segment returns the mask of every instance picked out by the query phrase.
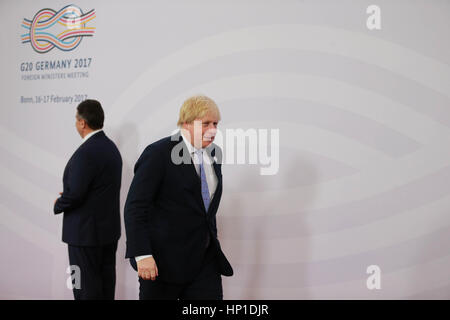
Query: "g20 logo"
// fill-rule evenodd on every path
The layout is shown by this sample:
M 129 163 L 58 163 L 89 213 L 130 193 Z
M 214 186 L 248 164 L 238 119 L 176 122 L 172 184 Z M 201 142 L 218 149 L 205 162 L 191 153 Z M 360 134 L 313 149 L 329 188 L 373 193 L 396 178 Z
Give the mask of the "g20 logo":
M 84 37 L 93 37 L 95 28 L 88 26 L 96 16 L 95 9 L 90 10 L 89 12 L 85 13 L 78 7 L 74 5 L 68 5 L 57 12 L 52 9 L 42 9 L 37 12 L 32 20 L 24 18 L 22 22 L 22 27 L 26 29 L 26 33 L 21 35 L 22 43 L 30 43 L 35 52 L 41 53 L 45 53 L 51 50 L 55 47 L 63 51 L 71 51 L 78 47 Z

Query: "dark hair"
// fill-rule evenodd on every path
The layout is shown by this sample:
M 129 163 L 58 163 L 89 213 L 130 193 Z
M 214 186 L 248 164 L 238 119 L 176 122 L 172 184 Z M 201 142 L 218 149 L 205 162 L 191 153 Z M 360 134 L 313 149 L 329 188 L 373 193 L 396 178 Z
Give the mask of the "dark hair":
M 91 99 L 87 99 L 80 103 L 77 107 L 77 112 L 80 117 L 86 121 L 88 126 L 92 129 L 95 130 L 103 128 L 104 118 L 104 112 L 100 103 L 96 100 Z

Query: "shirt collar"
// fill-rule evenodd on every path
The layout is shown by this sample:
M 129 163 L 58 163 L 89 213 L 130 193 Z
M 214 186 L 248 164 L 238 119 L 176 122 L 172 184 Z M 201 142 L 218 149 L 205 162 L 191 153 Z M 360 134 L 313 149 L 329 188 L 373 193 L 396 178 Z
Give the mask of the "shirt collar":
M 193 146 L 184 135 L 182 130 L 180 128 L 180 133 L 183 139 L 183 140 L 187 147 L 189 152 L 191 155 L 197 151 L 200 150 L 204 151 L 211 147 L 212 144 L 209 145 L 205 148 L 203 148 L 199 149 Z M 209 152 L 203 152 L 203 156 L 205 157 L 206 155 L 206 159 L 207 163 L 212 163 L 214 160 L 215 162 L 215 156 L 212 160 L 209 154 Z
M 83 138 L 83 142 L 86 142 L 90 137 L 99 132 L 103 130 L 101 129 L 93 131 L 92 132 L 88 134 Z
M 190 154 L 191 154 L 199 150 L 205 150 L 202 148 L 203 149 L 199 149 L 193 146 L 189 141 L 184 135 L 182 131 L 183 130 L 180 130 L 182 138 L 183 138 L 183 140 L 187 147 Z

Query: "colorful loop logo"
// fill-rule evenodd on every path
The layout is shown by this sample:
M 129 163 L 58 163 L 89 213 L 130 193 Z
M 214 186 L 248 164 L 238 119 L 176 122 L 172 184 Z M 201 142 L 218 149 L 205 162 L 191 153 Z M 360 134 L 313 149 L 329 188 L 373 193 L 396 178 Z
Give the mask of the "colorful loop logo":
M 70 5 L 63 8 L 57 12 L 51 9 L 43 9 L 37 12 L 33 20 L 23 19 L 22 26 L 29 31 L 28 33 L 21 35 L 22 43 L 26 43 L 30 42 L 33 49 L 39 53 L 45 53 L 56 47 L 64 51 L 70 51 L 75 49 L 80 43 L 83 37 L 93 36 L 95 27 L 88 27 L 85 25 L 96 17 L 94 9 L 84 14 L 80 8 L 74 5 Z M 58 33 L 55 32 L 51 33 L 48 29 L 54 26 L 63 26 L 63 31 Z

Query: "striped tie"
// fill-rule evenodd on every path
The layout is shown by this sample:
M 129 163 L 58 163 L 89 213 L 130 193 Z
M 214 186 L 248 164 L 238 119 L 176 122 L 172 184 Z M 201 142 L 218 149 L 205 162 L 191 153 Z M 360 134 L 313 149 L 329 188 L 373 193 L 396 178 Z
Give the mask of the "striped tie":
M 202 151 L 201 149 L 196 151 L 199 161 L 199 166 L 201 185 L 201 191 L 202 197 L 206 211 L 208 211 L 208 210 L 210 203 L 210 195 L 205 172 L 203 164 L 203 149 Z

